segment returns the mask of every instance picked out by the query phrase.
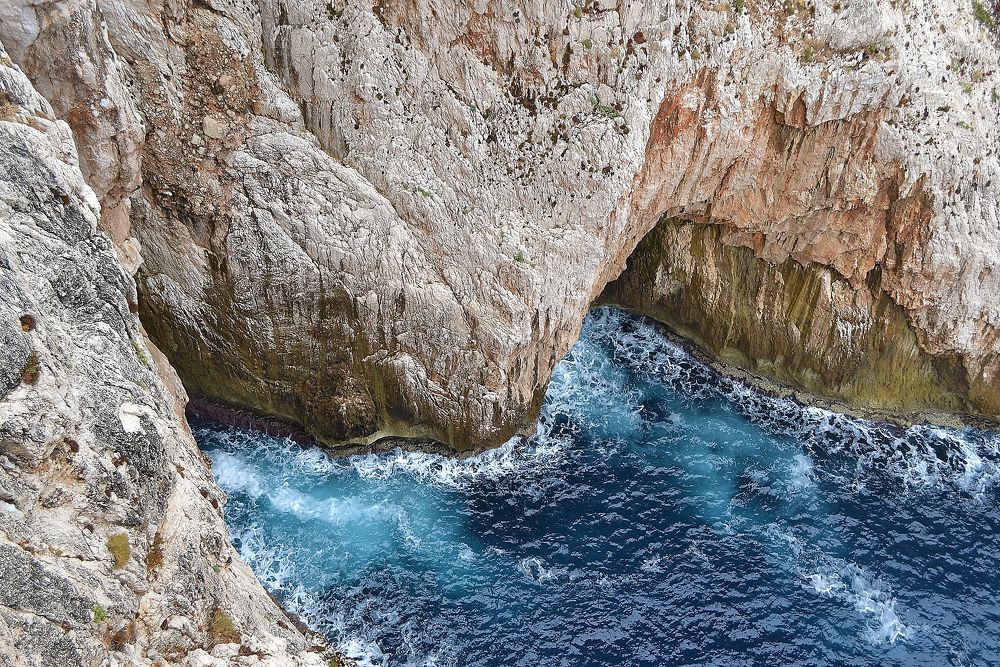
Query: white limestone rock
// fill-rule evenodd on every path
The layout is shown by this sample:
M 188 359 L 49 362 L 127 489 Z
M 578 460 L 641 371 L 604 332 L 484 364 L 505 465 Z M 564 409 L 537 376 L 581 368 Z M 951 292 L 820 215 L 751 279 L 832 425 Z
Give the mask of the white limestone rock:
M 179 664 L 186 654 L 214 646 L 209 619 L 220 609 L 231 617 L 245 645 L 274 646 L 282 664 L 323 665 L 324 661 L 263 590 L 231 546 L 220 510 L 223 498 L 183 418 L 183 399 L 175 375 L 145 338 L 134 311 L 138 296 L 132 278 L 119 262 L 110 238 L 98 230 L 101 207 L 80 171 L 69 130 L 16 67 L 0 64 L 0 98 L 15 108 L 0 119 L 0 507 L 0 662 L 12 665 L 74 666 Z M 259 664 L 258 656 L 229 652 L 224 664 Z M 0 62 L 10 62 L 0 48 Z

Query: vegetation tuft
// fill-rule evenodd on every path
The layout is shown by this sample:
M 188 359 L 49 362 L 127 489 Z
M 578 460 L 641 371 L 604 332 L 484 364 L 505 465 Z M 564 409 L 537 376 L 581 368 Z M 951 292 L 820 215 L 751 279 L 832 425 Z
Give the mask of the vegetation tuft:
M 614 107 L 602 104 L 595 98 L 591 99 L 593 105 L 594 111 L 600 115 L 608 119 L 614 119 L 620 116 L 619 111 Z
M 1000 40 L 1000 0 L 972 0 L 972 7 L 974 16 L 978 22 L 994 34 Z
M 129 621 L 115 632 L 110 639 L 110 649 L 117 651 L 124 651 L 127 647 L 135 644 L 138 638 L 138 633 L 134 622 Z
M 22 377 L 22 381 L 24 384 L 33 385 L 37 384 L 40 374 L 40 368 L 37 356 L 34 352 L 30 352 Z
M 217 608 L 212 612 L 209 622 L 209 633 L 213 644 L 232 643 L 240 642 L 240 635 L 231 616 L 221 609 Z
M 427 198 L 431 198 L 435 195 L 433 192 L 416 184 L 410 183 L 403 183 L 402 188 L 406 191 L 420 195 Z
M 989 28 L 993 28 L 994 21 L 994 17 L 986 3 L 981 0 L 973 0 L 972 4 L 974 16 L 980 23 Z
M 7 101 L 0 103 L 0 121 L 16 121 L 19 113 L 19 108 L 15 105 Z
M 123 533 L 119 533 L 108 537 L 106 545 L 108 550 L 112 557 L 115 569 L 121 569 L 127 564 L 131 556 L 131 551 L 127 534 Z
M 163 540 L 161 532 L 157 531 L 154 537 L 151 545 L 147 553 L 145 561 L 147 572 L 152 573 L 161 567 L 163 563 L 164 557 L 162 544 Z

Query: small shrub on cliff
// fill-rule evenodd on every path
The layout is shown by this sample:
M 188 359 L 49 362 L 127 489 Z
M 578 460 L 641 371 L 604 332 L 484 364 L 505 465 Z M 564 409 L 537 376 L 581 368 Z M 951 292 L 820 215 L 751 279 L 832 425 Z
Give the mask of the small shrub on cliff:
M 138 633 L 134 622 L 130 621 L 114 632 L 110 639 L 110 648 L 116 651 L 123 651 L 127 647 L 135 644 L 138 638 Z
M 102 623 L 107 619 L 108 615 L 107 609 L 99 603 L 95 603 L 93 607 L 94 622 L 98 623 Z
M 124 532 L 110 536 L 107 540 L 106 546 L 113 559 L 114 569 L 120 569 L 124 567 L 130 559 L 131 553 L 128 537 Z
M 13 121 L 17 120 L 19 110 L 17 106 L 7 101 L 0 103 L 0 120 L 5 121 Z
M 157 530 L 145 559 L 147 572 L 152 573 L 162 566 L 164 558 L 162 545 L 163 541 L 161 532 Z
M 184 642 L 178 641 L 174 641 L 164 645 L 160 652 L 167 659 L 179 664 L 190 652 L 189 648 Z
M 37 384 L 40 373 L 40 369 L 37 356 L 33 351 L 29 355 L 22 377 L 22 382 L 25 384 L 32 385 Z
M 235 643 L 240 641 L 240 635 L 231 616 L 223 610 L 217 608 L 212 612 L 209 622 L 209 633 L 213 644 L 230 643 Z
M 990 29 L 996 28 L 996 19 L 986 3 L 980 0 L 973 0 L 972 5 L 975 18 L 983 25 Z
M 615 119 L 620 115 L 618 110 L 614 107 L 602 104 L 595 98 L 591 98 L 591 102 L 596 113 L 608 119 Z
M 432 198 L 435 194 L 433 192 L 416 184 L 412 183 L 403 183 L 402 188 L 406 191 L 416 194 L 419 194 L 424 197 L 428 198 Z

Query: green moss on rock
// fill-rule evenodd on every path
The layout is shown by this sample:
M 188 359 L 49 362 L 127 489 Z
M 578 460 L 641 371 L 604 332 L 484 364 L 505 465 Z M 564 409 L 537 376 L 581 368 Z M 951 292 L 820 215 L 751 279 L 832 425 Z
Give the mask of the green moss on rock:
M 873 270 L 866 285 L 854 286 L 827 267 L 790 260 L 775 265 L 757 257 L 751 249 L 724 245 L 720 227 L 664 218 L 639 245 L 619 279 L 609 285 L 601 300 L 626 306 L 660 320 L 719 359 L 794 388 L 863 408 L 891 414 L 931 411 L 953 412 L 974 410 L 964 367 L 959 360 L 930 356 L 921 347 L 904 311 L 880 289 L 881 275 Z
M 122 569 L 128 562 L 131 556 L 131 549 L 129 543 L 128 536 L 124 533 L 119 533 L 108 537 L 106 546 L 113 559 L 114 569 Z
M 241 636 L 232 617 L 226 611 L 217 608 L 212 613 L 209 619 L 209 633 L 212 644 L 233 643 L 237 643 L 241 640 Z

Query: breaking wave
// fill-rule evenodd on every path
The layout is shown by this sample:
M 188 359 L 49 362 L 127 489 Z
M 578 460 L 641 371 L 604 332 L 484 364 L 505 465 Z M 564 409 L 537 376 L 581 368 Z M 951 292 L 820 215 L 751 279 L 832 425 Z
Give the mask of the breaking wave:
M 588 316 L 579 342 L 554 371 L 535 434 L 465 459 L 402 451 L 337 459 L 287 440 L 205 424 L 195 434 L 212 459 L 216 480 L 229 496 L 225 515 L 240 555 L 286 606 L 364 665 L 627 664 L 779 664 L 990 665 L 1000 658 L 1000 627 L 991 601 L 1000 595 L 997 492 L 1000 438 L 989 432 L 922 426 L 903 428 L 843 415 L 767 394 L 713 371 L 662 335 L 655 323 L 605 307 Z

